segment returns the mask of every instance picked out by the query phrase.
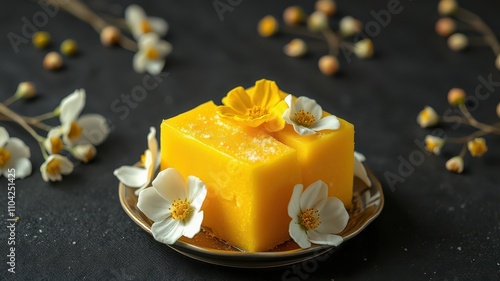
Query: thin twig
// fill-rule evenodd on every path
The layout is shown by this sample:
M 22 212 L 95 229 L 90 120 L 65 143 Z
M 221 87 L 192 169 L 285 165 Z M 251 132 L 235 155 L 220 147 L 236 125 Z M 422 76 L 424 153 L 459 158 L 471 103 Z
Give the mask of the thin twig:
M 38 134 L 36 132 L 21 116 L 11 110 L 6 106 L 4 104 L 0 103 L 0 113 L 11 119 L 16 122 L 32 135 L 38 142 L 43 142 L 44 138 Z
M 493 31 L 479 16 L 472 12 L 463 8 L 459 8 L 455 15 L 459 19 L 473 26 L 476 30 L 484 35 L 484 39 L 488 42 L 493 51 L 496 56 L 500 55 L 500 44 Z

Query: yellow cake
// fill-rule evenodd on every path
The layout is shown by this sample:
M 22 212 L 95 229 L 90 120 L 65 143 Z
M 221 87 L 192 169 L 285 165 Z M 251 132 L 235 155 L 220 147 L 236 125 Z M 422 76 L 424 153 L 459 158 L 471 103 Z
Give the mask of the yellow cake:
M 273 132 L 247 126 L 220 116 L 216 105 L 210 101 L 177 116 L 163 121 L 161 125 L 161 169 L 174 168 L 180 172 L 185 179 L 191 174 L 202 180 L 206 185 L 208 193 L 203 205 L 204 217 L 202 226 L 213 235 L 242 250 L 252 252 L 266 251 L 290 239 L 288 227 L 291 219 L 286 211 L 294 186 L 300 183 L 306 186 L 318 180 L 324 181 L 329 187 L 329 196 L 338 197 L 348 209 L 352 199 L 354 137 L 354 126 L 345 120 L 339 119 L 340 127 L 335 130 L 324 130 L 312 135 L 299 136 L 290 125 L 286 125 L 283 129 Z

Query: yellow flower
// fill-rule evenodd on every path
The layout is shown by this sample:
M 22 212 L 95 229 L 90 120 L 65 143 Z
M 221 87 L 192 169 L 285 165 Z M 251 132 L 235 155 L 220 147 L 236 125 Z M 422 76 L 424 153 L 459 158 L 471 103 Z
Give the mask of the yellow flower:
M 425 139 L 425 149 L 429 151 L 434 153 L 435 155 L 439 155 L 440 153 L 440 151 L 445 142 L 444 143 L 444 139 L 440 138 L 435 136 L 427 135 Z
M 486 145 L 485 140 L 484 138 L 475 138 L 475 139 L 468 142 L 467 146 L 470 153 L 473 157 L 480 157 L 485 153 L 486 153 L 488 149 Z
M 280 90 L 274 81 L 263 79 L 256 82 L 254 87 L 245 90 L 243 87 L 237 87 L 230 91 L 222 100 L 223 105 L 218 107 L 218 114 L 223 117 L 230 118 L 247 126 L 254 127 L 258 127 L 262 125 L 264 129 L 270 132 L 274 132 L 283 129 L 285 122 L 282 116 L 283 112 L 287 109 L 287 105 L 284 100 L 287 94 Z
M 265 37 L 270 37 L 277 33 L 279 28 L 279 26 L 277 20 L 272 16 L 268 15 L 261 19 L 258 24 L 258 32 L 260 36 Z
M 436 112 L 432 107 L 428 106 L 427 106 L 418 114 L 417 118 L 417 122 L 422 128 L 431 127 L 437 125 L 439 121 L 439 117 Z

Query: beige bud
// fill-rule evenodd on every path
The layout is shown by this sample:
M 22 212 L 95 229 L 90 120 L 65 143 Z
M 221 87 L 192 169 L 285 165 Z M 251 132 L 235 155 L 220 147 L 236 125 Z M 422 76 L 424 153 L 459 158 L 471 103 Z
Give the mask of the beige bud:
M 50 70 L 56 70 L 60 69 L 63 65 L 63 60 L 60 54 L 56 52 L 52 51 L 53 52 L 49 52 L 44 58 L 43 61 L 43 65 L 45 69 Z
M 36 95 L 36 89 L 33 83 L 25 81 L 20 83 L 19 84 L 16 91 L 15 95 L 20 98 L 30 98 Z
M 291 57 L 298 57 L 302 56 L 307 53 L 307 46 L 305 42 L 301 39 L 295 39 L 291 40 L 287 45 L 285 45 L 283 50 L 285 54 Z
M 448 45 L 451 50 L 456 51 L 460 51 L 464 49 L 468 46 L 468 39 L 464 34 L 460 33 L 455 33 L 448 38 Z
M 284 22 L 289 25 L 297 25 L 303 22 L 305 17 L 305 14 L 303 10 L 300 6 L 290 6 L 284 10 L 283 17 Z
M 330 16 L 334 15 L 337 9 L 335 1 L 331 0 L 317 0 L 315 4 L 315 8 L 316 10 L 321 12 L 328 16 Z
M 119 29 L 113 26 L 105 26 L 107 27 L 103 28 L 100 34 L 100 39 L 102 44 L 107 47 L 115 45 L 119 42 L 121 35 L 121 33 Z
M 329 55 L 325 55 L 320 58 L 318 62 L 318 66 L 320 70 L 324 75 L 328 76 L 332 76 L 336 74 L 339 70 L 340 66 L 338 61 L 336 57 Z
M 437 34 L 443 37 L 447 37 L 451 35 L 456 29 L 456 25 L 454 20 L 448 17 L 446 17 L 438 20 L 435 27 Z

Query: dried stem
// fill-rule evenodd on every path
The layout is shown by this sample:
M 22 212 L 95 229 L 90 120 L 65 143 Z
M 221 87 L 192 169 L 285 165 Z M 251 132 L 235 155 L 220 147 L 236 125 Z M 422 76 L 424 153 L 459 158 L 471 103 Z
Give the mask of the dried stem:
M 485 40 L 492 49 L 494 54 L 497 56 L 500 55 L 500 44 L 494 33 L 491 29 L 479 16 L 474 13 L 463 8 L 459 8 L 455 15 L 459 19 L 465 22 L 475 28 L 479 32 L 483 34 Z
M 17 123 L 21 126 L 28 132 L 39 142 L 43 142 L 44 138 L 38 134 L 36 132 L 22 117 L 13 111 L 8 108 L 8 107 L 1 103 L 0 104 L 0 112 L 4 115 Z
M 341 39 L 340 39 L 338 35 L 329 28 L 322 30 L 322 35 L 324 36 L 329 48 L 329 54 L 335 57 L 337 57 L 339 53 L 339 47 Z

